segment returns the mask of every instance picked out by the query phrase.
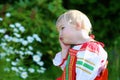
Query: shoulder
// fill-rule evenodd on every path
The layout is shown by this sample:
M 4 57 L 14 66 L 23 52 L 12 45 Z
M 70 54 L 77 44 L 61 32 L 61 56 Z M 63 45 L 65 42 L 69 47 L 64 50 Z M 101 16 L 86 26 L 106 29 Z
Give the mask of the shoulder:
M 100 42 L 95 41 L 91 41 L 89 42 L 83 43 L 80 49 L 80 51 L 88 50 L 88 51 L 96 53 L 99 53 L 100 49 L 100 47 L 104 47 L 104 44 Z

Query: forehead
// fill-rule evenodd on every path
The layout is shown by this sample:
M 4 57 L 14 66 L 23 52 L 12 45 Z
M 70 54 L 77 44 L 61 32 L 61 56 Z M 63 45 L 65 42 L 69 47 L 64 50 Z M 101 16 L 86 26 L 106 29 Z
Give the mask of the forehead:
M 65 24 L 65 23 L 62 18 L 59 22 L 57 22 L 56 26 L 59 27 L 66 25 Z
M 66 25 L 66 21 L 64 17 L 64 15 L 61 15 L 58 19 L 56 23 L 56 27 L 58 28 L 62 27 Z

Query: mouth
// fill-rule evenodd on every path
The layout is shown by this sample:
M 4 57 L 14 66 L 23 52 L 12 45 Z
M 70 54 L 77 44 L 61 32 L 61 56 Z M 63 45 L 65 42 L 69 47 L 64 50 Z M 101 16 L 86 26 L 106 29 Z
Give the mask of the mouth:
M 61 38 L 60 36 L 60 40 L 63 40 L 62 36 Z

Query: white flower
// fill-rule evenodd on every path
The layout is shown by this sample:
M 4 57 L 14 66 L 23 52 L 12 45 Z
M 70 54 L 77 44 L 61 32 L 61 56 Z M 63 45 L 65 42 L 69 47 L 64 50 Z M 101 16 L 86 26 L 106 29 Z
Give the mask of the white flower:
M 16 68 L 18 67 L 11 67 L 11 71 L 12 70 L 16 72 L 18 72 L 20 71 Z
M 34 68 L 30 68 L 27 70 L 31 73 L 34 73 L 35 71 L 35 69 Z
M 34 38 L 30 36 L 28 36 L 27 39 L 28 42 L 31 43 L 34 41 Z
M 6 31 L 6 29 L 0 29 L 0 33 L 5 33 Z
M 12 41 L 13 38 L 10 36 L 9 37 L 7 40 L 8 42 Z
M 24 40 L 22 41 L 22 45 L 26 46 L 28 43 L 28 41 Z
M 15 28 L 15 25 L 13 24 L 8 25 L 12 28 Z
M 0 46 L 6 46 L 8 44 L 4 42 L 0 44 Z
M 45 71 L 38 69 L 37 72 L 40 73 L 44 73 Z
M 5 36 L 4 34 L 4 39 L 8 41 L 8 42 L 12 40 L 12 36 L 11 38 L 10 36 L 6 34 Z
M 4 35 L 5 40 L 6 39 L 9 39 L 9 35 Z
M 36 41 L 41 42 L 41 40 L 38 36 L 36 39 Z
M 19 41 L 22 45 L 26 46 L 28 43 L 28 41 L 23 39 L 24 38 L 20 38 Z
M 14 54 L 14 52 L 9 46 L 8 48 L 7 46 L 6 53 L 9 53 L 6 55 Z
M 6 17 L 10 17 L 11 15 L 9 12 L 5 14 Z
M 3 18 L 0 17 L 0 21 L 3 21 Z
M 33 55 L 33 61 L 38 62 L 39 62 L 41 58 L 40 57 L 39 55 Z
M 9 72 L 11 70 L 7 67 L 3 69 L 5 70 L 3 71 Z
M 18 65 L 16 64 L 18 63 L 13 61 L 10 63 L 14 66 Z
M 34 39 L 35 38 L 39 36 L 37 34 L 33 34 Z
M 20 26 L 19 29 L 22 33 L 23 32 L 25 31 L 25 28 L 22 26 Z
M 29 51 L 30 50 L 33 50 L 33 47 L 32 46 L 28 46 Z
M 18 67 L 18 69 L 22 71 L 27 71 L 22 67 Z
M 42 69 L 38 69 L 37 72 L 40 73 L 44 73 L 46 69 L 43 67 L 40 68 Z
M 20 76 L 22 77 L 20 78 L 26 79 L 28 77 L 28 73 L 26 72 L 22 72 Z
M 25 54 L 33 55 L 33 52 L 30 51 L 26 51 Z
M 6 34 L 7 35 L 4 35 L 5 40 L 9 41 L 8 42 L 12 41 L 12 37 Z
M 17 52 L 21 55 L 24 55 L 24 52 L 22 51 Z
M 16 33 L 20 31 L 16 28 L 15 28 L 12 30 Z
M 41 67 L 41 70 L 45 71 L 46 69 L 47 68 Z
M 5 59 L 7 60 L 5 61 L 10 62 L 10 59 L 8 58 Z
M 40 66 L 43 66 L 44 64 L 44 62 L 42 61 L 36 63 Z
M 17 33 L 15 33 L 13 34 L 17 37 L 21 37 L 21 35 Z
M 21 27 L 21 24 L 17 22 L 18 23 L 15 23 L 16 28 L 17 27 Z
M 21 47 L 21 50 L 25 50 L 25 48 L 23 47 Z
M 23 38 L 20 38 L 19 41 L 20 42 L 22 43 L 24 40 Z
M 16 62 L 19 62 L 21 60 L 17 58 L 16 57 Z
M 37 40 L 35 41 L 41 42 L 41 40 L 37 34 L 33 34 L 33 37 Z
M 38 51 L 36 52 L 38 56 L 39 55 L 41 58 L 42 54 L 42 53 Z
M 12 40 L 14 42 L 19 42 L 19 39 L 15 37 L 13 37 Z
M 15 54 L 19 54 L 19 51 L 15 49 L 14 52 Z

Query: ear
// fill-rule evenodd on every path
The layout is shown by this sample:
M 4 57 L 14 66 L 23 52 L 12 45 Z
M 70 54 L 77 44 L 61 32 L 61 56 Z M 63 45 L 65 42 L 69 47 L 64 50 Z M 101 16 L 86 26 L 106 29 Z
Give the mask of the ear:
M 77 22 L 76 25 L 76 29 L 79 30 L 81 29 L 82 25 L 80 22 Z

